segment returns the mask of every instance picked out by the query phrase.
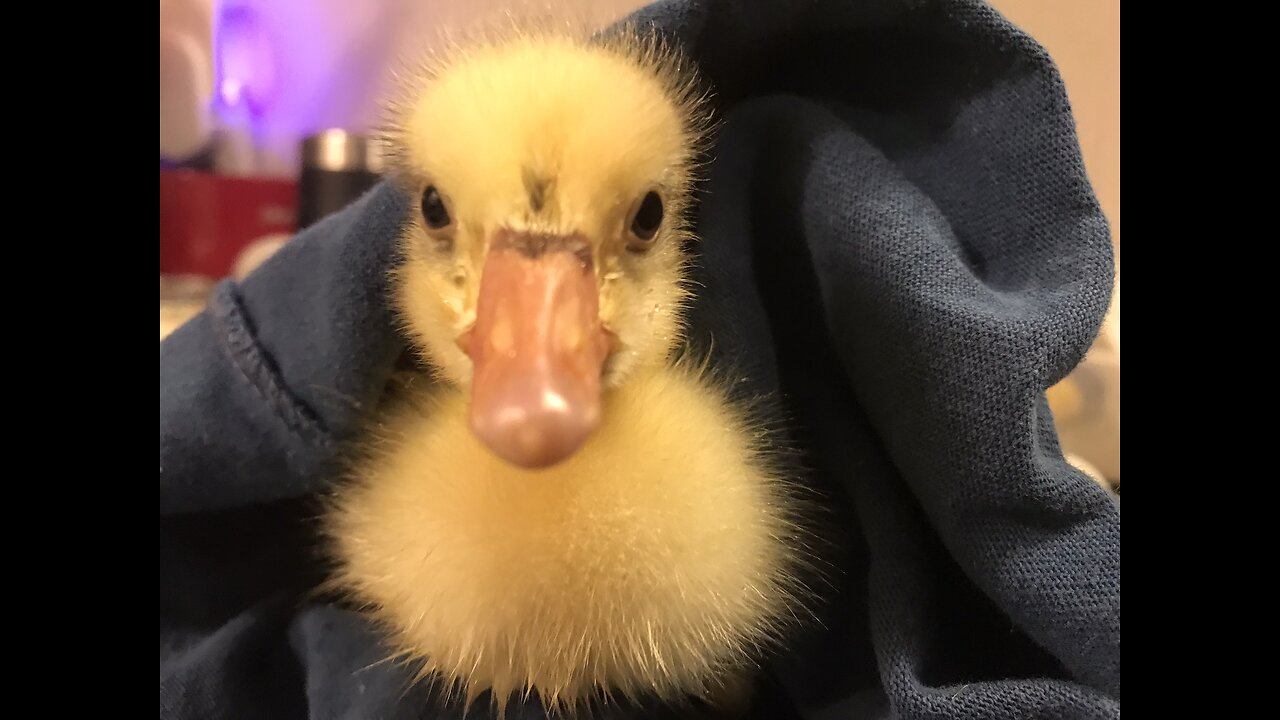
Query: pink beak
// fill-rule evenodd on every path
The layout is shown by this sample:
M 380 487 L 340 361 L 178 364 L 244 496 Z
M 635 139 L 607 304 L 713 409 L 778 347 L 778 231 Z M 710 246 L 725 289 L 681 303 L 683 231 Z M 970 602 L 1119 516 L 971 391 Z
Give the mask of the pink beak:
M 470 419 L 472 430 L 496 455 L 524 468 L 542 468 L 560 462 L 575 454 L 601 422 L 601 372 L 611 347 L 611 335 L 601 324 L 598 307 L 598 289 L 590 245 L 582 237 L 539 235 L 502 230 L 494 237 L 481 277 L 475 325 L 458 342 L 474 362 Z

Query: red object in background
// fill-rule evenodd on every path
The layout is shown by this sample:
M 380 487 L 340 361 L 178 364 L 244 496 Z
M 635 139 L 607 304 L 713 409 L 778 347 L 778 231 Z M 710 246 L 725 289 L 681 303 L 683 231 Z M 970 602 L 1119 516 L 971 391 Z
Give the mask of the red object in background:
M 269 234 L 295 232 L 297 212 L 297 183 L 291 180 L 231 177 L 189 170 L 160 170 L 160 274 L 194 274 L 220 278 L 229 274 L 240 251 L 256 239 Z

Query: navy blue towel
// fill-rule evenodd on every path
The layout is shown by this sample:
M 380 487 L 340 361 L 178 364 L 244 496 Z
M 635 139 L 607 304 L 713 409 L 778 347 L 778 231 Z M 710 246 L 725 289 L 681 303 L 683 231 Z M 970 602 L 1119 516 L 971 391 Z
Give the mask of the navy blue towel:
M 688 0 L 651 6 L 639 14 L 684 43 L 714 88 L 722 121 L 698 210 L 698 300 L 692 311 L 691 342 L 781 400 L 814 483 L 825 491 L 841 530 L 836 579 L 815 625 L 770 662 L 759 696 L 759 717 L 844 718 L 1119 718 L 1120 708 L 1120 513 L 1118 503 L 1063 460 L 1043 392 L 1077 364 L 1097 331 L 1110 294 L 1113 262 L 1108 230 L 1082 167 L 1071 113 L 1059 75 L 1043 49 L 989 8 L 976 1 Z M 394 237 L 410 205 L 389 186 L 378 186 L 353 206 L 305 231 L 245 282 L 221 284 L 207 309 L 160 345 L 160 706 L 165 718 L 457 718 L 390 662 L 365 621 L 309 592 L 325 572 L 315 549 L 315 494 L 331 482 L 334 457 L 375 407 L 404 350 L 386 306 L 387 270 L 397 262 Z M 536 717 L 539 709 L 525 706 L 508 715 Z

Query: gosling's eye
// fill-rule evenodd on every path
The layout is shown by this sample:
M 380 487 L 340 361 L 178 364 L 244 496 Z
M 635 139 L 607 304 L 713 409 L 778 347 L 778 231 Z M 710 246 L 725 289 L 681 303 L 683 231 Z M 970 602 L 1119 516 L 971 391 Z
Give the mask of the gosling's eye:
M 642 249 L 655 237 L 663 219 L 663 205 L 660 195 L 655 191 L 650 191 L 644 197 L 636 211 L 631 223 L 630 230 L 633 237 L 632 246 Z
M 434 186 L 428 186 L 422 197 L 421 207 L 424 220 L 428 228 L 434 230 L 441 230 L 448 226 L 452 221 L 442 198 Z

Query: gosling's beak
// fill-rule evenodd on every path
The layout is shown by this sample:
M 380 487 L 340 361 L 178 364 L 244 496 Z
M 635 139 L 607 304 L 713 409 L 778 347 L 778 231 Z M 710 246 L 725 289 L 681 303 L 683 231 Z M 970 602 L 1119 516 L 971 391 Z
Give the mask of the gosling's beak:
M 473 431 L 496 454 L 519 467 L 540 468 L 565 460 L 580 448 L 601 421 L 601 372 L 611 347 L 610 333 L 600 324 L 598 289 L 590 244 L 580 236 L 541 235 L 504 230 L 495 234 L 482 272 L 475 324 L 458 342 L 474 362 L 470 420 Z

